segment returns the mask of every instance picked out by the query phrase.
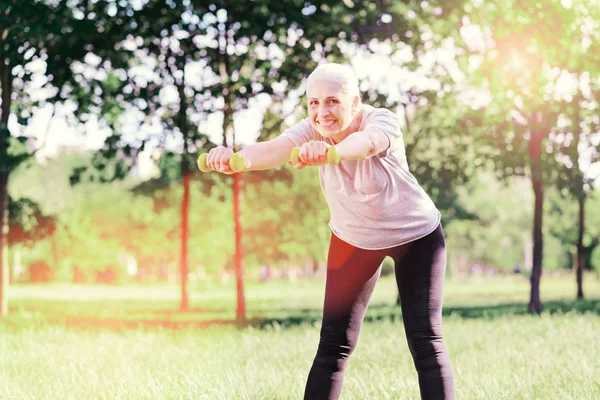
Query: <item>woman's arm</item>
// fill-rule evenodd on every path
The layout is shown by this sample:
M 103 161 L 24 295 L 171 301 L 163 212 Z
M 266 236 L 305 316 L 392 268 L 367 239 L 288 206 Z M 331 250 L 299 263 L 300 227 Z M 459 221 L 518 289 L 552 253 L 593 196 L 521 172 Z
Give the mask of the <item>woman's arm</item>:
M 365 160 L 374 155 L 386 150 L 390 145 L 390 141 L 386 134 L 381 129 L 375 128 L 368 128 L 365 130 L 356 132 L 346 137 L 346 138 L 336 145 L 337 152 L 342 160 Z
M 274 168 L 283 165 L 289 161 L 291 152 L 294 146 L 293 142 L 287 137 L 281 136 L 268 141 L 258 143 L 247 147 L 238 152 L 238 154 L 242 155 L 246 161 L 245 170 L 251 171 L 254 170 L 264 170 Z

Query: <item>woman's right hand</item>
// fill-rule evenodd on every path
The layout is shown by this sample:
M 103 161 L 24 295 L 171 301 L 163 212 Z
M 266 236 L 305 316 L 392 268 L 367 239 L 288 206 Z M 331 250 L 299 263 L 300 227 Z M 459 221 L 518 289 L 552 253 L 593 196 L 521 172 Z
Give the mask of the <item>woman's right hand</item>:
M 231 169 L 229 165 L 229 161 L 231 157 L 234 153 L 232 149 L 222 146 L 218 146 L 218 147 L 211 149 L 208 154 L 206 161 L 206 165 L 209 170 L 223 173 L 228 175 L 235 173 Z
M 312 140 L 300 146 L 297 156 L 297 163 L 293 166 L 297 169 L 301 169 L 307 166 L 323 166 L 329 164 L 328 154 L 329 148 L 335 150 L 335 146 L 332 146 L 323 141 Z

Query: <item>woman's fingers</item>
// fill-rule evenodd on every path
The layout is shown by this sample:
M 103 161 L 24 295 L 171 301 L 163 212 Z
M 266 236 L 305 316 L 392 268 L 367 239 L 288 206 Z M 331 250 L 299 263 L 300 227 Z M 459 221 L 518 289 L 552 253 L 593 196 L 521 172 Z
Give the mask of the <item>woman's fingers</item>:
M 299 161 L 303 163 L 308 163 L 308 153 L 307 155 L 308 145 L 307 147 L 305 143 L 300 149 L 300 151 L 298 155 Z
M 324 142 L 320 141 L 311 141 L 293 149 L 290 156 L 291 165 L 297 169 L 301 169 L 307 166 L 322 166 L 328 164 L 328 163 L 337 164 L 337 162 L 332 162 L 333 156 L 335 154 L 329 154 L 328 150 L 336 148 Z
M 319 152 L 319 165 L 322 165 L 327 164 L 327 151 L 329 146 L 324 146 L 322 150 L 322 151 Z
M 307 166 L 318 166 L 323 165 L 327 163 L 327 149 L 328 145 L 326 143 L 318 141 L 311 141 L 304 144 L 300 150 L 299 157 L 300 161 Z
M 211 149 L 208 154 L 206 161 L 206 165 L 209 170 L 214 171 L 215 169 L 217 158 L 220 158 L 220 154 L 221 150 L 217 147 L 218 148 Z
M 225 148 L 224 146 L 220 146 L 213 149 L 209 152 L 206 160 L 206 164 L 208 169 L 213 171 L 224 172 L 231 172 L 228 163 L 230 158 L 233 153 L 232 149 Z
M 229 162 L 233 153 L 232 151 L 226 151 L 222 153 L 218 163 L 218 167 L 219 167 L 218 171 L 221 172 L 231 172 L 231 169 L 229 165 Z

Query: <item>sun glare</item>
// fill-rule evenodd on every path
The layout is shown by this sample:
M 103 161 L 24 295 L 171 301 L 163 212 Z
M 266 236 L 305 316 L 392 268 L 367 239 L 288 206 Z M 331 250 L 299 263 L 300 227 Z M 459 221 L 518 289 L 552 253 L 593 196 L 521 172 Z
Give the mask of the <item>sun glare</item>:
M 513 52 L 510 57 L 510 59 L 509 63 L 511 68 L 518 71 L 518 70 L 522 70 L 526 65 L 523 59 L 517 52 Z

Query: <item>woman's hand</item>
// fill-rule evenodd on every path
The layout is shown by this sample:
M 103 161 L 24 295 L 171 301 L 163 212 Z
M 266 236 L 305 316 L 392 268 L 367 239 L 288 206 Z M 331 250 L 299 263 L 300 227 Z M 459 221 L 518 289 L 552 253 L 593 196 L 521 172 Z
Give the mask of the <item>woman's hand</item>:
M 229 175 L 235 172 L 230 168 L 229 163 L 231 157 L 234 153 L 232 149 L 223 146 L 219 146 L 210 150 L 206 159 L 206 165 L 209 170 L 218 172 Z
M 322 166 L 327 164 L 327 149 L 332 146 L 322 141 L 316 141 L 312 140 L 308 142 L 303 144 L 300 150 L 298 157 L 298 163 L 293 166 L 297 169 L 301 169 L 307 166 Z

